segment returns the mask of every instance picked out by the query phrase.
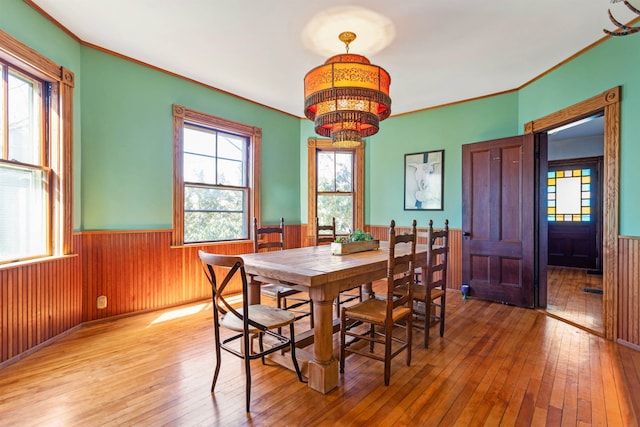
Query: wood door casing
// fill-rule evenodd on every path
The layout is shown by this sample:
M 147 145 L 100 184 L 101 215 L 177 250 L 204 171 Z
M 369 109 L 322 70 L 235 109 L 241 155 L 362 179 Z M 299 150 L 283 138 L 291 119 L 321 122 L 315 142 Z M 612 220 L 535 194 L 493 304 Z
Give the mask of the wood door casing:
M 470 296 L 526 307 L 533 306 L 534 290 L 534 135 L 524 135 L 466 145 L 462 146 L 463 192 L 463 214 L 462 275 L 463 283 L 470 285 Z

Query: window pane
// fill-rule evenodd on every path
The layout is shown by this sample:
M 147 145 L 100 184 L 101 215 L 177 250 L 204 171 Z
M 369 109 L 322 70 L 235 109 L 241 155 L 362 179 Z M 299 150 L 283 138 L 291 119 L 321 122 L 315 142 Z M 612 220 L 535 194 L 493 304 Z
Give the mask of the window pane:
M 185 186 L 185 224 L 184 238 L 185 242 L 194 242 L 215 240 L 248 239 L 247 226 L 248 222 L 247 215 L 247 190 L 232 190 L 226 189 Z
M 246 138 L 220 132 L 218 134 L 218 157 L 227 159 L 231 159 L 240 161 L 244 160 L 247 142 Z
M 8 79 L 8 135 L 9 159 L 25 163 L 41 165 L 40 120 L 38 96 L 39 94 L 38 83 L 10 71 Z
M 346 153 L 336 152 L 336 191 L 345 192 L 352 192 L 352 153 Z
M 335 192 L 335 173 L 334 152 L 321 151 L 317 153 L 317 191 L 322 192 Z
M 579 176 L 574 178 L 564 178 L 558 179 L 556 187 L 557 195 L 556 199 L 557 203 L 557 214 L 576 214 L 580 213 L 581 199 L 581 188 Z
M 211 157 L 186 153 L 184 155 L 184 181 L 187 182 L 209 184 L 215 184 L 216 168 L 215 158 Z
M 245 180 L 244 165 L 242 161 L 218 159 L 218 184 L 221 185 L 241 186 L 245 186 Z
M 0 261 L 5 261 L 47 254 L 47 238 L 46 229 L 47 208 L 46 199 L 45 176 L 43 171 L 8 167 L 0 165 L 0 207 Z
M 198 242 L 228 240 L 247 239 L 246 222 L 245 215 L 241 213 L 207 212 L 191 212 L 185 211 L 185 231 L 184 242 Z
M 351 194 L 343 195 L 326 195 L 318 194 L 317 199 L 317 214 L 319 219 L 322 224 L 327 224 L 331 223 L 331 218 L 335 216 L 336 222 L 336 234 L 347 234 L 353 231 L 353 199 Z
M 211 130 L 187 126 L 184 126 L 184 153 L 191 153 L 200 154 L 213 157 L 215 154 L 215 150 L 216 132 Z

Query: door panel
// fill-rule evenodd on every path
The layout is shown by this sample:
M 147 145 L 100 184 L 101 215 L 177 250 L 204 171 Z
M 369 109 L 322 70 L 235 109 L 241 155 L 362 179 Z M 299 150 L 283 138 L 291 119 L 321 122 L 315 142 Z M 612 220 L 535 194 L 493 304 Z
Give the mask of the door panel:
M 463 283 L 470 284 L 470 296 L 527 307 L 533 306 L 534 250 L 534 153 L 533 134 L 465 145 L 463 145 L 463 240 L 462 244 L 463 264 Z

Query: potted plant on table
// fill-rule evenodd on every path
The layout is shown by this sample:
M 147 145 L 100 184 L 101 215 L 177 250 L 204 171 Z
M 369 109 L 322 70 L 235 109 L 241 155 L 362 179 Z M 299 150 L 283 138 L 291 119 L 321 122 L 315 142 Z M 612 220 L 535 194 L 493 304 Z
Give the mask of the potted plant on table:
M 359 252 L 378 249 L 379 247 L 379 240 L 373 238 L 373 236 L 369 233 L 361 230 L 357 230 L 346 237 L 338 237 L 335 242 L 331 242 L 331 253 L 334 255 L 344 255 Z

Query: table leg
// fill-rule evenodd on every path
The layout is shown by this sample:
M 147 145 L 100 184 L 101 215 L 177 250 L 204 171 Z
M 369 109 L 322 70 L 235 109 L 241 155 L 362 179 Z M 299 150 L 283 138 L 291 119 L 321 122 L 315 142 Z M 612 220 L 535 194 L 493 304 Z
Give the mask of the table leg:
M 375 298 L 375 295 L 372 286 L 372 282 L 368 282 L 360 286 L 362 286 L 362 291 L 363 295 L 368 297 L 370 299 Z
M 248 304 L 253 305 L 260 304 L 261 300 L 261 291 L 260 293 L 261 286 L 261 282 L 255 280 L 255 276 L 250 276 L 248 291 Z
M 313 359 L 309 362 L 308 369 L 309 375 L 308 382 L 308 386 L 317 391 L 323 393 L 327 393 L 338 386 L 338 362 L 333 357 L 333 301 L 322 301 L 314 300 L 313 304 L 314 312 L 314 344 Z

